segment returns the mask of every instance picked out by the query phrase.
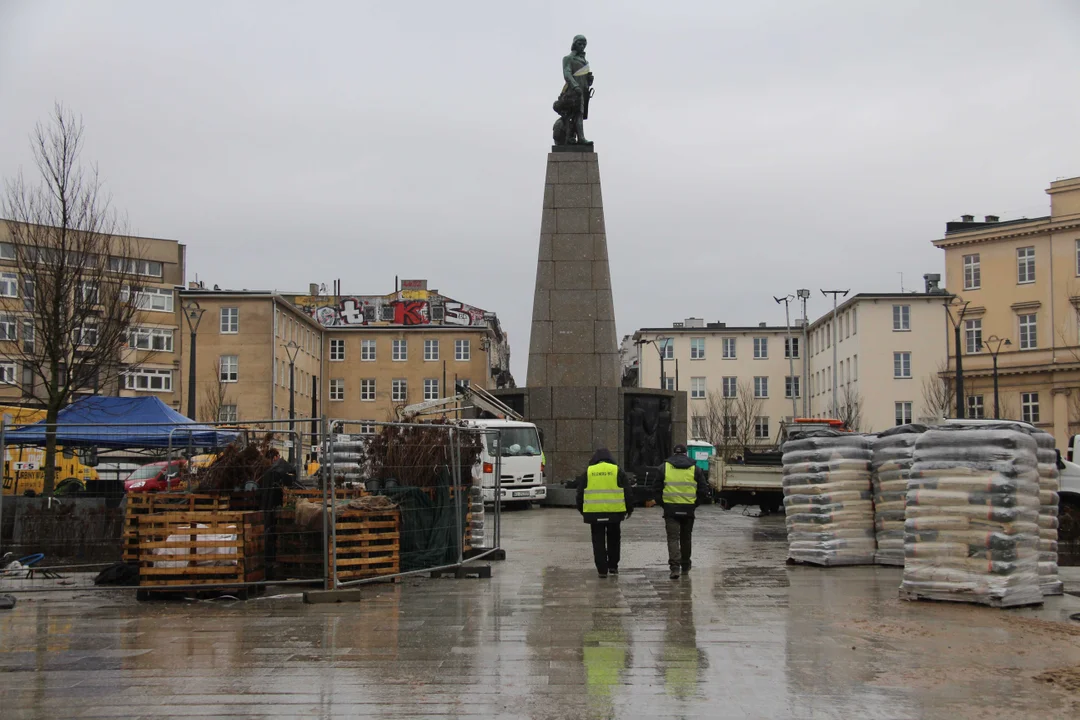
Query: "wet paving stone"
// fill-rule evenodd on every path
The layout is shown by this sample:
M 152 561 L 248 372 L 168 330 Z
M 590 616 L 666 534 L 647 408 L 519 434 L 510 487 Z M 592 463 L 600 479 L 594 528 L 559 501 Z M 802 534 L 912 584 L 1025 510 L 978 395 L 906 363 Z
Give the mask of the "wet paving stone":
M 396 585 L 367 586 L 360 603 L 307 606 L 296 596 L 241 602 L 136 602 L 131 590 L 20 596 L 16 609 L 0 613 L 0 718 L 353 718 L 357 717 L 550 718 L 1047 718 L 1080 716 L 1080 693 L 1068 678 L 1080 678 L 1080 625 L 1066 619 L 1080 610 L 1080 597 L 1049 598 L 1043 608 L 1007 611 L 942 603 L 909 603 L 898 600 L 899 568 L 788 568 L 782 516 L 756 518 L 705 506 L 694 529 L 694 568 L 678 581 L 669 580 L 660 510 L 640 510 L 624 525 L 621 575 L 601 580 L 592 567 L 587 528 L 574 511 L 547 509 L 505 513 L 503 537 L 509 560 L 494 564 L 493 579 L 411 579 Z

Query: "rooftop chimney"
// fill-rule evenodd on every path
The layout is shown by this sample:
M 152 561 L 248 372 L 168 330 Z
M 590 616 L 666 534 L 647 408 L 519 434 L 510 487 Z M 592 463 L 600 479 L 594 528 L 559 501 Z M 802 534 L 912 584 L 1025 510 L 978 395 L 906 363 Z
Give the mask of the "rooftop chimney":
M 943 292 L 939 286 L 941 278 L 941 274 L 924 274 L 925 292 L 928 294 L 941 294 Z
M 689 328 L 703 328 L 705 325 L 703 318 L 696 318 L 692 317 L 690 318 L 686 318 L 684 322 L 684 327 Z
M 309 283 L 309 296 L 319 296 L 319 283 Z
M 763 328 L 767 327 L 767 323 L 764 322 L 760 322 L 759 324 L 759 328 Z
M 984 219 L 986 223 L 996 223 L 1000 220 L 999 216 L 993 215 L 985 215 Z
M 972 215 L 962 215 L 961 218 L 962 222 L 973 222 L 974 220 L 974 216 Z

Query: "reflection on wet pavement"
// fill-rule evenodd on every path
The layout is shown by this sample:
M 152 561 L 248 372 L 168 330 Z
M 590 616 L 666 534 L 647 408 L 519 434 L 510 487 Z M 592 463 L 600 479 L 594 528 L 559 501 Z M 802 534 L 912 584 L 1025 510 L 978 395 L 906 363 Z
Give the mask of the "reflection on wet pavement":
M 496 564 L 492 580 L 411 579 L 401 584 L 369 586 L 363 603 L 307 606 L 294 597 L 248 601 L 136 603 L 133 591 L 84 592 L 59 598 L 22 595 L 15 610 L 0 614 L 0 718 L 181 717 L 412 717 L 609 718 L 666 717 L 753 718 L 960 718 L 1075 717 L 1080 713 L 1080 625 L 1066 619 L 1080 610 L 1078 597 L 1050 598 L 1043 609 L 1006 611 L 964 605 L 900 602 L 898 568 L 787 568 L 782 517 L 751 518 L 710 507 L 699 509 L 693 570 L 679 582 L 668 580 L 660 511 L 640 510 L 624 527 L 622 575 L 600 580 L 592 568 L 587 529 L 574 511 L 551 509 L 507 513 L 503 529 L 509 561 Z

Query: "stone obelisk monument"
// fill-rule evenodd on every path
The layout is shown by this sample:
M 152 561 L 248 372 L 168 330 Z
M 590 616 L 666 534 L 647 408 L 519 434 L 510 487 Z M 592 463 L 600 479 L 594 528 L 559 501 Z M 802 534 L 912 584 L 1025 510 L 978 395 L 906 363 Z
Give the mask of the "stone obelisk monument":
M 547 159 L 527 377 L 529 418 L 543 430 L 548 482 L 564 482 L 584 471 L 593 450 L 607 446 L 619 459 L 619 399 L 620 371 L 598 158 L 592 143 L 584 139 L 583 120 L 587 118 L 593 76 L 584 57 L 585 38 L 579 35 L 563 64 L 565 86 L 554 107 L 561 117 L 555 124 L 555 144 Z

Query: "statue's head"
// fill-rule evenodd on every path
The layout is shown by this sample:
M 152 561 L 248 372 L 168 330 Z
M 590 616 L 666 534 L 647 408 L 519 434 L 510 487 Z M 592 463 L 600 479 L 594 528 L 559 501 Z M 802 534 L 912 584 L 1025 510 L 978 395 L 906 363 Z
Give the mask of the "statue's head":
M 584 35 L 578 35 L 574 37 L 572 44 L 571 50 L 576 52 L 580 52 L 585 50 L 587 43 L 587 41 Z

